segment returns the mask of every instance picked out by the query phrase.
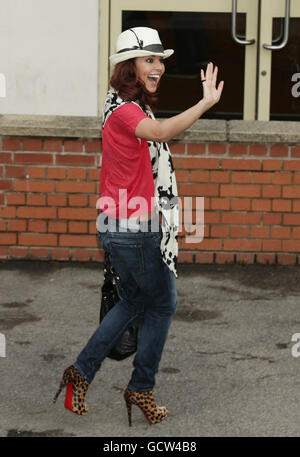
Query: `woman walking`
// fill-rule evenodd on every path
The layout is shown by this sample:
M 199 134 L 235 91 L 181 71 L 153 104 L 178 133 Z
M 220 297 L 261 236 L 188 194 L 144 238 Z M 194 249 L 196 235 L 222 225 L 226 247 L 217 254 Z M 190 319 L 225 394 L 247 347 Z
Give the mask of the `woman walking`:
M 133 362 L 134 367 L 131 378 L 124 392 L 129 422 L 131 426 L 131 408 L 134 403 L 141 409 L 150 423 L 157 423 L 167 417 L 167 407 L 156 405 L 153 392 L 155 380 L 170 325 L 177 307 L 176 281 L 177 273 L 177 258 L 178 208 L 176 179 L 167 142 L 187 129 L 206 111 L 219 101 L 223 88 L 222 80 L 216 89 L 217 69 L 209 62 L 205 72 L 201 69 L 201 78 L 203 86 L 203 98 L 193 106 L 177 116 L 158 122 L 153 115 L 157 100 L 157 90 L 165 69 L 164 60 L 173 54 L 173 49 L 164 50 L 157 31 L 146 27 L 137 27 L 122 32 L 117 41 L 117 52 L 109 58 L 115 68 L 110 82 L 111 86 L 104 104 L 102 122 L 102 136 L 103 148 L 101 174 L 101 197 L 98 205 L 102 211 L 97 220 L 98 236 L 103 249 L 108 253 L 111 263 L 120 279 L 122 290 L 122 298 L 105 317 L 73 364 L 65 370 L 59 389 L 53 400 L 55 402 L 63 387 L 67 386 L 65 407 L 80 415 L 88 413 L 85 397 L 88 388 L 106 356 L 126 329 L 137 318 L 143 318 L 143 324 L 140 331 L 137 350 Z

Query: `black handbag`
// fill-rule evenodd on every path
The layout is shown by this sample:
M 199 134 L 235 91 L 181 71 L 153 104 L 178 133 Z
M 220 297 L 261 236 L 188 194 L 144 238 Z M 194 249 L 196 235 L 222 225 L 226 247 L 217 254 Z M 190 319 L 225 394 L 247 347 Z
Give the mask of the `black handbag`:
M 122 297 L 122 286 L 121 288 L 120 280 L 112 266 L 107 252 L 105 252 L 104 269 L 104 282 L 101 289 L 101 299 L 99 323 L 100 324 L 104 317 L 110 310 Z M 135 321 L 128 327 L 108 354 L 107 357 L 119 361 L 124 359 L 130 356 L 136 352 L 137 348 L 138 336 L 142 322 L 141 318 Z

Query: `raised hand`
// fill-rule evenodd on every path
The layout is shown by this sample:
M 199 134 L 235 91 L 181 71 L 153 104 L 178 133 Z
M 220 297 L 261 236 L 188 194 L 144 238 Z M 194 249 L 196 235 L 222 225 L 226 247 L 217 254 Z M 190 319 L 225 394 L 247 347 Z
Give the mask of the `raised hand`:
M 203 87 L 203 98 L 208 104 L 212 106 L 217 103 L 220 99 L 224 85 L 224 81 L 220 82 L 217 88 L 216 87 L 218 67 L 213 68 L 213 64 L 211 61 L 207 66 L 205 74 L 202 68 L 200 73 Z

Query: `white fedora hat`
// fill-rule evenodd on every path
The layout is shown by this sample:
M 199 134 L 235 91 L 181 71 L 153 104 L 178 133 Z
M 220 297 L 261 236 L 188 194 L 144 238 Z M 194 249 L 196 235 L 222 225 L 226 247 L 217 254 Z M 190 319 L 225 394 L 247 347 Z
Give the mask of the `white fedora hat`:
M 174 53 L 173 49 L 164 50 L 157 30 L 146 27 L 135 27 L 122 32 L 117 39 L 116 50 L 116 54 L 111 55 L 109 58 L 111 63 L 115 65 L 121 62 L 133 58 L 154 55 L 163 57 L 164 59 L 169 57 Z

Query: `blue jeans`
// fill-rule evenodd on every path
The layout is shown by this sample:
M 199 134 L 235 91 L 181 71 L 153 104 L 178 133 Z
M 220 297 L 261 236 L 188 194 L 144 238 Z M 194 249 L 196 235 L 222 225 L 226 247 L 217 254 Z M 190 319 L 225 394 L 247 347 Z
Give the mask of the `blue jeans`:
M 122 298 L 106 315 L 78 357 L 74 365 L 90 384 L 99 369 L 103 360 L 125 330 L 136 318 L 143 317 L 143 324 L 140 332 L 137 351 L 133 361 L 134 370 L 127 387 L 134 391 L 141 392 L 152 390 L 155 384 L 155 380 L 169 328 L 177 307 L 176 279 L 163 260 L 160 252 L 161 232 L 160 225 L 158 231 L 150 231 L 151 221 L 137 223 L 134 227 L 124 227 L 120 221 L 107 218 L 109 226 L 107 232 L 98 232 L 99 239 L 103 249 L 109 253 L 111 263 L 119 277 L 123 291 Z

